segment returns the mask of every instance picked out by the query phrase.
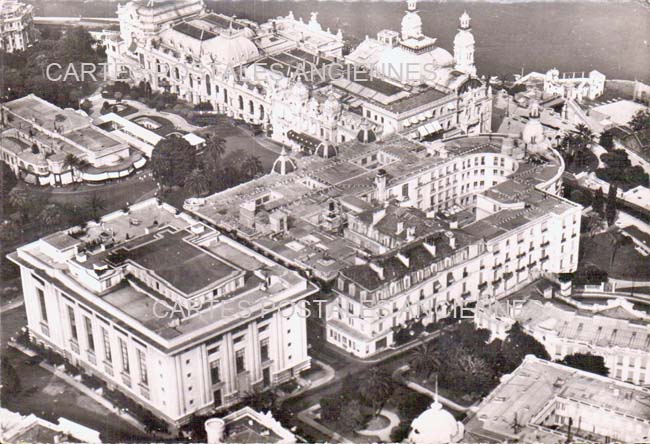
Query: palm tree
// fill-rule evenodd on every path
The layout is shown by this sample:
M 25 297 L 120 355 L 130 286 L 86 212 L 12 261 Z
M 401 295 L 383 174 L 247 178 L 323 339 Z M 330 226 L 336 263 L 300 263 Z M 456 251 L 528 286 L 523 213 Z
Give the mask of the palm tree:
M 434 347 L 429 343 L 422 343 L 414 350 L 409 362 L 410 368 L 419 376 L 423 377 L 424 379 L 428 379 L 435 368 L 435 364 Z
M 39 214 L 39 218 L 42 225 L 47 226 L 55 227 L 61 224 L 64 219 L 64 215 L 60 207 L 56 204 L 47 204 L 42 210 Z
M 374 416 L 380 413 L 387 401 L 393 393 L 395 388 L 394 382 L 390 374 L 383 368 L 375 366 L 368 371 L 360 385 L 359 389 L 363 399 L 369 402 L 374 411 Z
M 63 169 L 69 168 L 71 170 L 73 181 L 77 175 L 77 171 L 82 171 L 91 165 L 89 162 L 84 159 L 82 159 L 73 154 L 69 153 L 64 157 Z
M 106 203 L 97 192 L 93 192 L 85 201 L 85 205 L 90 215 L 93 220 L 98 218 L 101 210 L 106 210 Z
M 209 190 L 209 181 L 207 176 L 203 170 L 199 168 L 194 168 L 190 173 L 185 180 L 184 184 L 192 196 L 201 196 L 207 194 Z
M 226 144 L 226 140 L 222 138 L 218 137 L 214 135 L 210 135 L 206 137 L 205 152 L 210 155 L 216 158 L 221 158 L 225 153 L 226 149 L 225 144 Z
M 250 155 L 245 158 L 240 166 L 240 170 L 243 176 L 250 179 L 254 178 L 255 176 L 263 170 L 263 166 L 261 162 L 258 157 L 253 155 Z

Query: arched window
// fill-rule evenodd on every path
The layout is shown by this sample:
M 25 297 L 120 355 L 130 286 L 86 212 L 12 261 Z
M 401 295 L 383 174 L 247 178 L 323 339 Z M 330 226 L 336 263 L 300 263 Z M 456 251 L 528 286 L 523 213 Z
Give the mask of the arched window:
M 244 101 L 242 96 L 239 96 L 239 109 L 242 110 L 244 109 Z
M 254 113 L 254 104 L 252 100 L 249 100 L 249 112 L 252 116 Z
M 208 96 L 212 95 L 211 94 L 211 80 L 209 74 L 206 74 L 205 80 L 206 84 L 206 91 Z
M 259 110 L 260 120 L 263 120 L 265 117 L 265 110 L 263 105 L 260 105 Z

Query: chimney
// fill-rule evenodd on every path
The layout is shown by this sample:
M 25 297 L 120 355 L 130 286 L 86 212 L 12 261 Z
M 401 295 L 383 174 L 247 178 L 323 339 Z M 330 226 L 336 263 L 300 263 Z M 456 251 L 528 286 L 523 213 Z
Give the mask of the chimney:
M 207 444 L 220 444 L 224 442 L 225 423 L 222 419 L 218 418 L 211 418 L 206 421 L 204 425 L 207 435 Z
M 407 234 L 406 239 L 407 237 L 407 241 L 411 241 L 415 239 L 415 227 L 408 227 L 406 230 Z
M 387 175 L 386 170 L 380 169 L 377 174 L 375 178 L 375 182 L 377 189 L 377 200 L 383 204 L 386 200 L 387 196 L 386 195 Z
M 453 249 L 457 248 L 456 247 L 456 240 L 455 236 L 453 232 L 447 231 L 449 232 L 445 232 L 446 237 L 447 236 L 450 248 Z
M 432 242 L 425 241 L 422 245 L 429 253 L 433 257 L 437 256 L 436 255 L 436 247 L 434 243 Z
M 381 280 L 384 280 L 384 268 L 379 265 L 373 262 L 370 262 L 369 265 L 372 270 L 378 275 Z
M 400 252 L 396 255 L 397 259 L 398 259 L 403 263 L 405 267 L 409 268 L 410 264 L 410 259 L 406 256 Z

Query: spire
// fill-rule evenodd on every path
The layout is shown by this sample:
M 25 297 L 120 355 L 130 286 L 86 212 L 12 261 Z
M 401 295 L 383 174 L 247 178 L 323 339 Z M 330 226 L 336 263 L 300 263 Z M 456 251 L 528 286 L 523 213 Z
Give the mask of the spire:
M 470 24 L 471 18 L 468 14 L 466 10 L 464 12 L 459 19 L 460 23 L 460 28 L 464 30 L 466 30 L 470 28 Z
M 438 376 L 436 373 L 435 380 L 435 385 L 434 400 L 434 404 L 439 404 L 438 385 Z

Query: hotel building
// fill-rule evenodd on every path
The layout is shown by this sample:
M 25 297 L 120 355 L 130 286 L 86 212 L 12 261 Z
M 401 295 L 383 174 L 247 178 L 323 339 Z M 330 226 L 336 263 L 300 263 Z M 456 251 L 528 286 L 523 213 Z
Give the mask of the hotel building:
M 29 329 L 33 339 L 63 355 L 71 362 L 123 392 L 174 426 L 182 424 L 194 413 L 208 413 L 234 404 L 249 392 L 287 381 L 311 366 L 307 350 L 305 316 L 298 306 L 303 299 L 318 291 L 316 287 L 297 274 L 267 259 L 172 207 L 151 199 L 103 217 L 98 221 L 56 233 L 19 248 L 9 258 L 20 267 Z
M 455 309 L 481 300 L 503 298 L 545 273 L 574 272 L 578 258 L 581 207 L 558 196 L 564 164 L 560 155 L 550 147 L 535 112 L 520 135 L 492 134 L 422 143 L 397 135 L 373 142 L 363 137 L 337 147 L 327 157 L 321 144 L 312 155 L 292 156 L 284 152 L 275 163 L 271 174 L 203 199 L 188 199 L 185 208 L 206 222 L 237 234 L 277 261 L 305 271 L 314 279 L 333 288 L 333 295 L 327 306 L 325 335 L 330 342 L 358 356 L 366 357 L 393 345 L 395 331 L 417 320 L 427 323 L 452 315 Z

